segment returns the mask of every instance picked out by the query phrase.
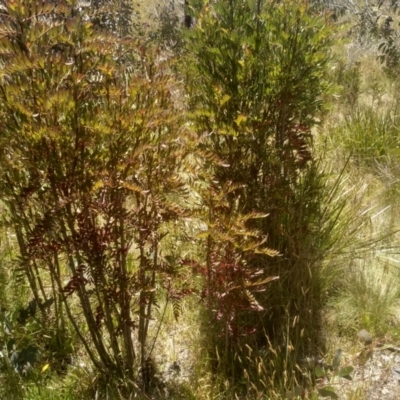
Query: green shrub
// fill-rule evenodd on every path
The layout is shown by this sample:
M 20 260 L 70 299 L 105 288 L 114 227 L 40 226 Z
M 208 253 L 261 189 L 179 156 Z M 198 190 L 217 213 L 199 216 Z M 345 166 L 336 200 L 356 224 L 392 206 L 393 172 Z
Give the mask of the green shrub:
M 321 19 L 303 1 L 247 1 L 235 0 L 207 4 L 200 13 L 195 29 L 188 33 L 187 44 L 188 54 L 183 67 L 186 75 L 193 123 L 202 140 L 200 147 L 208 159 L 207 171 L 212 177 L 212 189 L 204 198 L 208 213 L 208 226 L 214 228 L 223 220 L 225 237 L 209 228 L 205 245 L 208 249 L 207 258 L 206 291 L 209 296 L 210 322 L 221 331 L 208 330 L 213 336 L 211 353 L 219 368 L 239 382 L 248 366 L 247 357 L 241 352 L 247 343 L 250 347 L 266 345 L 269 340 L 278 352 L 286 352 L 287 356 L 279 368 L 271 362 L 268 367 L 275 370 L 274 380 L 284 380 L 291 386 L 294 375 L 294 361 L 298 354 L 318 349 L 319 309 L 322 303 L 323 278 L 320 267 L 324 252 L 329 250 L 330 232 L 335 224 L 334 214 L 328 214 L 323 202 L 329 201 L 329 193 L 318 162 L 314 159 L 311 131 L 323 106 L 321 96 L 330 88 L 326 73 L 331 42 L 331 30 L 325 20 Z M 246 291 L 226 309 L 227 288 L 239 286 Z M 229 238 L 241 226 L 242 238 L 259 237 L 259 243 L 249 248 L 243 242 Z M 265 285 L 272 277 L 279 277 L 279 281 Z M 259 276 L 260 286 L 256 284 L 255 276 Z M 281 256 L 271 258 L 277 250 Z M 247 309 L 242 303 L 247 297 Z

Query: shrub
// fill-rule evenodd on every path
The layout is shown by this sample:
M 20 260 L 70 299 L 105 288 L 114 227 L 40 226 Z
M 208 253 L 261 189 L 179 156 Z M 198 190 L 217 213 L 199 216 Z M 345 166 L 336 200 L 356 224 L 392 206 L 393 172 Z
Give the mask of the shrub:
M 174 80 L 155 52 L 139 41 L 115 35 L 93 23 L 97 14 L 93 10 L 79 11 L 75 3 L 41 3 L 27 0 L 22 2 L 4 1 L 2 14 L 0 84 L 0 114 L 3 122 L 0 131 L 0 193 L 8 213 L 9 222 L 15 232 L 20 252 L 19 267 L 28 283 L 44 329 L 49 325 L 62 330 L 68 320 L 96 369 L 105 376 L 123 380 L 131 387 L 136 378 L 136 364 L 146 360 L 146 341 L 152 310 L 156 302 L 156 288 L 165 286 L 167 272 L 160 260 L 161 242 L 166 233 L 161 234 L 160 226 L 183 216 L 183 209 L 174 199 L 186 196 L 187 191 L 181 178 L 191 136 L 172 100 Z M 51 300 L 54 319 L 47 319 L 47 306 Z
M 243 238 L 249 238 L 253 232 L 259 243 L 246 253 L 247 246 L 234 242 L 222 249 L 214 246 L 222 239 L 209 230 L 207 263 L 209 272 L 206 289 L 220 307 L 214 305 L 210 308 L 217 313 L 227 296 L 218 294 L 219 276 L 225 276 L 225 287 L 235 287 L 244 281 L 260 305 L 239 317 L 241 328 L 237 334 L 223 329 L 223 344 L 211 351 L 216 359 L 230 360 L 223 365 L 240 365 L 240 349 L 247 343 L 259 346 L 272 342 L 274 346 L 296 347 L 296 352 L 286 353 L 294 361 L 297 352 L 315 351 L 318 340 L 315 333 L 318 328 L 318 311 L 322 301 L 320 263 L 329 241 L 328 216 L 322 205 L 328 195 L 325 188 L 324 178 L 313 155 L 311 128 L 323 106 L 320 96 L 330 87 L 325 74 L 331 41 L 329 23 L 315 15 L 306 2 L 290 1 L 220 1 L 205 6 L 198 17 L 196 28 L 187 34 L 188 62 L 185 58 L 185 71 L 194 126 L 202 140 L 201 148 L 208 157 L 207 170 L 213 178 L 214 188 L 205 199 L 209 212 L 209 222 L 222 220 L 233 226 L 239 221 L 244 221 Z M 279 281 L 266 287 L 252 284 L 257 273 L 268 280 L 279 275 Z M 246 269 L 246 275 L 231 275 L 239 266 L 233 262 L 239 257 Z M 231 318 L 231 310 L 222 312 L 221 320 L 225 321 Z M 223 204 L 210 204 L 215 198 L 224 198 Z M 243 373 L 247 365 L 244 361 L 238 370 Z M 236 315 L 243 305 L 236 301 Z M 280 257 L 272 257 L 278 250 Z M 261 218 L 249 218 L 253 214 Z M 229 267 L 231 272 L 222 272 Z M 232 373 L 230 366 L 226 371 Z

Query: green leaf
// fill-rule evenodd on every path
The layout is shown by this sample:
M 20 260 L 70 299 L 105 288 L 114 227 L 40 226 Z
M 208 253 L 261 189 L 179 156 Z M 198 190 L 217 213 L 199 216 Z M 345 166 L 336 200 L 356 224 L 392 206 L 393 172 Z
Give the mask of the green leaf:
M 335 389 L 331 386 L 328 386 L 318 389 L 318 392 L 320 396 L 324 397 L 328 397 L 332 399 L 338 399 L 338 395 L 336 394 Z
M 353 372 L 354 368 L 352 366 L 348 366 L 340 369 L 338 373 L 339 376 L 349 380 L 352 380 L 351 376 L 349 375 Z
M 9 335 L 12 335 L 12 330 L 13 330 L 10 322 L 6 316 L 4 319 L 4 322 L 3 324 L 4 332 Z
M 50 364 L 48 363 L 46 364 L 42 367 L 41 373 L 42 372 L 43 373 L 49 368 Z
M 315 374 L 317 378 L 321 378 L 326 376 L 326 372 L 325 371 L 322 367 L 318 366 L 315 369 Z
M 224 105 L 224 104 L 230 100 L 231 96 L 226 94 L 225 94 L 219 102 L 220 106 Z
M 252 12 L 255 12 L 256 10 L 256 1 L 254 0 L 247 0 L 248 5 Z
M 335 354 L 332 364 L 332 369 L 335 370 L 339 368 L 341 362 L 342 354 L 342 350 L 340 349 L 338 349 Z
M 304 391 L 303 387 L 301 386 L 296 386 L 295 388 L 288 393 L 287 392 L 286 398 L 289 399 L 296 399 L 301 398 Z
M 101 181 L 98 181 L 94 184 L 93 189 L 93 191 L 95 191 L 103 187 L 104 187 L 104 182 L 100 180 Z
M 205 231 L 198 233 L 196 236 L 197 239 L 201 239 L 208 238 L 211 233 L 210 231 Z
M 235 122 L 239 127 L 241 123 L 246 121 L 247 119 L 247 117 L 241 114 L 242 115 L 240 115 L 236 118 Z

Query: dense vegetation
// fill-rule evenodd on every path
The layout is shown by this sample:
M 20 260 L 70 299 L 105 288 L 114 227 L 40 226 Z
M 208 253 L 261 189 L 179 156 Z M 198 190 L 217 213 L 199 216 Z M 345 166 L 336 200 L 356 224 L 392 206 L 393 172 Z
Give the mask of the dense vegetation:
M 396 235 L 399 152 L 397 75 L 400 63 L 399 33 L 392 22 L 398 19 L 396 3 L 381 1 L 374 9 L 364 2 L 287 0 L 236 0 L 165 2 L 154 8 L 137 1 L 98 1 L 88 4 L 72 0 L 54 2 L 0 0 L 0 186 L 1 203 L 0 276 L 0 397 L 7 399 L 122 399 L 135 398 L 228 399 L 337 398 L 341 379 L 350 379 L 354 370 L 351 349 L 357 346 L 357 335 L 369 346 L 373 339 L 397 340 L 400 335 L 397 307 L 400 299 Z M 350 398 L 363 399 L 358 386 Z

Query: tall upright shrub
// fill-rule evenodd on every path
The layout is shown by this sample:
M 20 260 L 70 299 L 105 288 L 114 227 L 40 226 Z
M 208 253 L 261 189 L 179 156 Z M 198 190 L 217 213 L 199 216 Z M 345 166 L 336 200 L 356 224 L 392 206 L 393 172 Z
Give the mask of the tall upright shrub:
M 324 180 L 313 154 L 311 131 L 323 106 L 321 98 L 330 85 L 325 78 L 331 40 L 331 30 L 327 21 L 315 14 L 307 1 L 220 0 L 204 6 L 198 18 L 196 28 L 189 32 L 187 37 L 188 61 L 185 65 L 186 79 L 193 122 L 198 133 L 202 138 L 203 151 L 209 155 L 208 171 L 212 174 L 217 192 L 226 194 L 224 206 L 214 207 L 210 219 L 214 221 L 221 219 L 228 220 L 234 211 L 243 215 L 254 214 L 265 218 L 246 219 L 245 229 L 256 230 L 263 245 L 279 251 L 280 257 L 270 257 L 270 253 L 246 255 L 241 247 L 231 247 L 243 253 L 248 275 L 259 273 L 267 277 L 279 276 L 279 281 L 268 286 L 263 293 L 256 294 L 260 307 L 242 315 L 240 325 L 249 329 L 231 335 L 230 342 L 236 352 L 247 339 L 254 338 L 259 345 L 270 343 L 283 344 L 290 359 L 295 359 L 296 354 L 308 352 L 316 345 L 315 330 L 318 326 L 318 310 L 321 303 L 321 287 L 318 267 L 327 235 L 322 197 L 325 192 Z M 224 262 L 232 264 L 228 251 L 215 250 L 215 236 L 210 235 L 207 244 L 209 253 L 208 262 L 214 270 L 220 271 L 224 264 L 214 257 L 225 258 Z M 207 282 L 209 293 L 216 286 L 217 272 L 214 278 L 211 273 Z M 225 296 L 217 296 L 217 301 L 225 301 Z M 294 345 L 297 351 L 289 354 Z M 246 335 L 250 332 L 258 332 L 252 336 Z M 218 354 L 224 351 L 219 347 Z
M 42 310 L 44 327 L 54 323 L 61 330 L 65 329 L 66 321 L 72 326 L 95 367 L 108 377 L 126 378 L 132 383 L 136 377 L 136 365 L 146 359 L 146 342 L 152 310 L 156 299 L 156 287 L 162 287 L 167 273 L 160 262 L 160 248 L 163 236 L 160 231 L 162 224 L 179 218 L 182 211 L 175 199 L 187 194 L 181 178 L 191 134 L 182 122 L 182 113 L 177 110 L 172 98 L 175 81 L 155 53 L 138 41 L 116 35 L 93 24 L 93 10 L 82 10 L 78 2 L 41 3 L 30 0 L 19 1 L 5 0 L 1 2 L 0 59 L 0 197 L 7 207 L 9 223 L 15 231 L 21 256 L 19 264 L 36 304 Z M 55 322 L 46 318 L 48 303 L 52 299 Z

